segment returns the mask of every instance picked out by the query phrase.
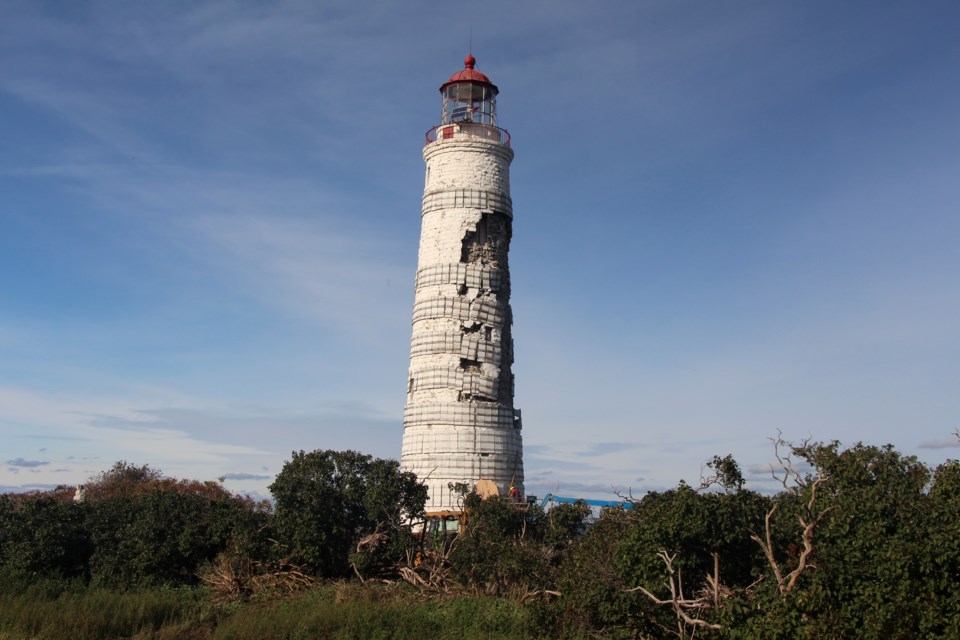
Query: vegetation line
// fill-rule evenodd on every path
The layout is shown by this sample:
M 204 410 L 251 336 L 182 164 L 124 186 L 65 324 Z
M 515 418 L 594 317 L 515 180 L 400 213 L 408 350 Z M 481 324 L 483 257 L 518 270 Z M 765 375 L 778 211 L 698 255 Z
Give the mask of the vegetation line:
M 121 462 L 88 482 L 81 501 L 71 489 L 0 496 L 0 640 L 69 639 L 173 640 L 355 638 L 432 638 L 732 638 L 741 639 L 843 638 L 960 638 L 960 463 L 951 459 L 933 469 L 888 447 L 808 442 L 793 444 L 775 438 L 771 474 L 778 493 L 769 495 L 746 489 L 738 464 L 729 456 L 712 458 L 700 483 L 629 498 L 632 509 L 606 509 L 596 519 L 586 503 L 562 504 L 549 511 L 504 499 L 464 495 L 465 518 L 456 532 L 432 529 L 422 520 L 426 489 L 396 463 L 349 451 L 295 452 L 271 486 L 276 506 L 232 494 L 218 484 L 172 479 L 149 467 Z M 427 526 L 411 530 L 411 517 Z

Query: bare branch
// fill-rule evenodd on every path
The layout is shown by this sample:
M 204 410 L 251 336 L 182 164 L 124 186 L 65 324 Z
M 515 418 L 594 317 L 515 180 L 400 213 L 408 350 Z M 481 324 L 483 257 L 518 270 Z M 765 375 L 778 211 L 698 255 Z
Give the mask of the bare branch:
M 670 599 L 666 600 L 659 598 L 644 587 L 640 586 L 624 590 L 628 592 L 640 592 L 657 605 L 672 607 L 677 620 L 678 630 L 674 633 L 680 638 L 693 638 L 698 628 L 717 630 L 722 629 L 721 625 L 713 624 L 699 618 L 691 616 L 687 611 L 692 611 L 697 614 L 712 607 L 707 597 L 700 597 L 693 599 L 684 598 L 682 584 L 682 571 L 673 568 L 673 564 L 676 554 L 670 555 L 664 549 L 656 553 L 664 563 L 668 574 L 666 584 L 670 592 Z M 719 585 L 719 564 L 718 557 L 714 553 L 715 563 L 715 571 L 712 584 Z M 717 601 L 719 598 L 719 589 L 717 585 L 715 592 Z M 706 581 L 710 582 L 712 577 L 708 576 Z M 692 628 L 688 636 L 687 627 Z
M 622 502 L 629 503 L 635 507 L 635 506 L 639 505 L 640 499 L 635 498 L 632 493 L 632 488 L 628 488 L 628 491 L 626 495 L 618 490 L 614 490 L 613 492 Z
M 705 471 L 707 468 L 706 464 L 701 464 L 700 483 L 696 490 L 697 492 L 705 490 L 718 483 L 718 478 L 716 474 L 709 476 L 706 475 Z
M 813 521 L 808 524 L 804 522 L 803 518 L 798 515 L 798 520 L 803 529 L 802 537 L 803 549 L 799 557 L 797 566 L 791 573 L 787 575 L 788 581 L 786 586 L 785 593 L 789 593 L 794 587 L 799 576 L 808 568 L 815 568 L 815 565 L 809 563 L 810 556 L 813 552 L 813 535 L 816 527 L 828 513 L 838 508 L 835 504 L 822 510 Z
M 774 447 L 774 455 L 777 461 L 775 465 L 769 464 L 772 478 L 780 483 L 787 492 L 796 495 L 806 487 L 807 482 L 803 475 L 796 469 L 791 453 L 797 448 L 783 439 L 782 432 L 778 431 L 778 436 L 770 439 Z M 810 443 L 809 436 L 803 442 L 800 448 L 806 448 Z
M 782 597 L 786 597 L 794 588 L 800 576 L 806 571 L 817 567 L 810 561 L 814 550 L 813 543 L 814 531 L 828 513 L 838 508 L 835 504 L 815 512 L 819 488 L 827 479 L 822 469 L 818 469 L 814 478 L 809 475 L 804 477 L 795 467 L 789 453 L 782 453 L 781 447 L 790 452 L 798 449 L 782 439 L 782 434 L 778 432 L 778 437 L 770 439 L 774 445 L 774 452 L 780 472 L 775 471 L 774 465 L 770 465 L 772 476 L 779 481 L 787 492 L 799 498 L 805 490 L 807 494 L 806 499 L 801 505 L 806 515 L 798 515 L 797 519 L 802 528 L 801 539 L 803 548 L 799 555 L 796 567 L 784 576 L 775 556 L 772 538 L 772 519 L 779 506 L 775 502 L 765 516 L 764 538 L 751 531 L 751 537 L 760 547 L 764 554 L 777 582 L 777 588 Z M 810 445 L 810 437 L 803 441 L 801 449 L 807 449 Z
M 719 554 L 713 551 L 712 555 L 714 562 L 714 574 L 707 577 L 708 583 L 713 592 L 714 607 L 719 607 L 720 588 L 719 573 Z

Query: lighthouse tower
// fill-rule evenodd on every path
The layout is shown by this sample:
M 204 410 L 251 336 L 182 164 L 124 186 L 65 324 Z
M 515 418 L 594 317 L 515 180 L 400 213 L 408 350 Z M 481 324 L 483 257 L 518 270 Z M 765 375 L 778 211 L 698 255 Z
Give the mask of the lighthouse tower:
M 429 490 L 426 512 L 458 511 L 460 507 L 454 485 L 462 482 L 472 489 L 479 480 L 491 480 L 505 497 L 513 486 L 523 494 L 523 474 L 520 411 L 514 408 L 513 350 L 508 257 L 513 214 L 509 183 L 509 167 L 513 157 L 509 134 L 498 126 L 496 108 L 497 87 L 475 67 L 475 57 L 467 55 L 464 67 L 441 86 L 441 123 L 428 131 L 423 154 L 426 170 L 418 264 L 412 320 L 412 336 L 401 464 L 405 470 L 414 472 Z

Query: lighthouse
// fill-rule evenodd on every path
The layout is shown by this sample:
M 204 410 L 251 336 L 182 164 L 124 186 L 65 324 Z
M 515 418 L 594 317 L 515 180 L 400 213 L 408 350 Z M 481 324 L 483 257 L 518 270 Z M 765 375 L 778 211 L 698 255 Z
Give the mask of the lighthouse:
M 429 490 L 426 512 L 457 512 L 461 507 L 456 485 L 496 487 L 500 495 L 524 493 L 520 411 L 514 407 L 513 345 L 508 257 L 513 215 L 508 169 L 514 156 L 507 131 L 498 126 L 496 107 L 498 89 L 488 77 L 476 69 L 476 59 L 468 54 L 463 67 L 441 86 L 441 123 L 428 130 L 423 155 L 426 167 L 412 325 L 412 334 L 401 462 L 403 469 L 414 472 Z

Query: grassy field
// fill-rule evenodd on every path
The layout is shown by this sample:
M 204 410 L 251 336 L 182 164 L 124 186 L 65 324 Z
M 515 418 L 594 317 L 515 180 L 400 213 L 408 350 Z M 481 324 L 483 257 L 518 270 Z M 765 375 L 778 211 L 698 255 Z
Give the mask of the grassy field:
M 213 615 L 203 593 L 195 589 L 160 590 L 120 593 L 54 581 L 43 581 L 24 585 L 8 582 L 0 587 L 0 640 L 51 639 L 92 640 L 104 638 L 128 638 L 165 640 L 210 638 L 207 630 Z
M 42 582 L 20 588 L 9 583 L 0 587 L 0 640 L 99 640 L 124 638 L 134 640 L 305 640 L 314 638 L 380 640 L 499 639 L 506 640 L 554 636 L 540 627 L 536 607 L 524 607 L 510 600 L 468 596 L 429 600 L 405 589 L 328 583 L 290 599 L 213 606 L 206 592 L 201 588 L 163 589 L 122 593 L 55 582 Z

